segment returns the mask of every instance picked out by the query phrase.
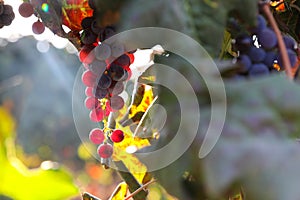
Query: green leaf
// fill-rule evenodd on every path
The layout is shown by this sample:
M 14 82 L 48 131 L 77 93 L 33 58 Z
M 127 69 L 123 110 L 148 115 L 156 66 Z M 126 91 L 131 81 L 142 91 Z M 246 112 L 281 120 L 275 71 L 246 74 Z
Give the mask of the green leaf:
M 223 36 L 226 24 L 228 14 L 233 11 L 238 13 L 241 16 L 242 20 L 246 21 L 250 24 L 253 24 L 257 11 L 257 0 L 247 0 L 243 1 L 235 0 L 226 0 L 228 1 L 218 0 L 214 1 L 208 0 L 185 0 L 185 6 L 187 14 L 189 17 L 188 21 L 189 25 L 192 30 L 194 38 L 199 41 L 212 56 L 216 58 L 220 54 L 222 46 Z
M 43 168 L 31 169 L 30 171 L 15 155 L 14 137 L 12 134 L 14 131 L 13 126 L 14 122 L 13 119 L 5 109 L 1 107 L 0 110 L 0 161 L 1 165 L 0 176 L 0 194 L 11 198 L 15 200 L 22 200 L 59 199 L 66 199 L 79 194 L 78 188 L 75 185 L 72 177 L 67 171 L 67 170 L 55 163 L 49 161 L 44 163 Z

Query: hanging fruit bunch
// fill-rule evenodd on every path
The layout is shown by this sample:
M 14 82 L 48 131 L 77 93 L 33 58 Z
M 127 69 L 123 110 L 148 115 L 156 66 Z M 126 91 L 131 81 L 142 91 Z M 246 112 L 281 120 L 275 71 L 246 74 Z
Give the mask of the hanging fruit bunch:
M 12 6 L 8 5 L 5 5 L 3 0 L 0 0 L 0 28 L 3 28 L 5 26 L 9 26 L 11 24 L 15 17 L 15 15 L 13 11 Z

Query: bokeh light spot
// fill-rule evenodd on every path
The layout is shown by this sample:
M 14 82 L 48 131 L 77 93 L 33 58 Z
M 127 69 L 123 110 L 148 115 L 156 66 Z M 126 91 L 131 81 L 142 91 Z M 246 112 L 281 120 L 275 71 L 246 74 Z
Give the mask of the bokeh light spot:
M 44 12 L 48 12 L 49 10 L 49 5 L 47 3 L 43 3 L 41 7 Z

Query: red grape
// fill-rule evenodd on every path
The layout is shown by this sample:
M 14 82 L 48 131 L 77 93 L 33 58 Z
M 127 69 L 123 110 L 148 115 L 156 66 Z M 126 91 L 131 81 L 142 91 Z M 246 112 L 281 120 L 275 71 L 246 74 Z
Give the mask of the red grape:
M 85 71 L 82 75 L 82 81 L 84 84 L 85 85 L 88 87 L 94 87 L 97 78 L 95 74 L 94 74 L 89 70 Z
M 32 29 L 33 33 L 38 34 L 42 34 L 45 30 L 45 26 L 42 22 L 38 20 L 39 21 L 34 22 L 32 26 Z
M 113 131 L 110 137 L 113 142 L 118 143 L 122 141 L 123 141 L 124 137 L 124 132 L 121 130 L 117 130 Z
M 26 18 L 31 16 L 34 12 L 34 10 L 32 4 L 28 3 L 29 2 L 26 2 L 22 3 L 19 7 L 19 12 L 22 17 Z
M 88 64 L 92 63 L 95 58 L 95 56 L 93 52 L 90 52 L 96 47 L 92 45 L 86 45 L 80 50 L 79 54 L 79 58 L 81 62 Z
M 87 97 L 85 100 L 85 105 L 87 109 L 91 110 L 95 108 L 98 108 L 99 104 L 99 102 L 97 98 L 93 97 Z
M 96 129 L 91 130 L 89 136 L 90 141 L 97 145 L 102 144 L 105 138 L 104 132 L 100 129 L 98 128 L 94 128 Z
M 89 118 L 90 116 L 91 121 L 95 122 L 99 122 L 103 120 L 104 116 L 104 111 L 100 108 L 96 108 L 90 111 L 90 113 Z
M 85 89 L 85 93 L 87 97 L 93 97 L 94 96 L 93 93 L 93 87 L 88 87 Z
M 98 150 L 97 150 L 100 157 L 103 158 L 109 158 L 111 157 L 113 153 L 113 149 L 112 145 L 108 144 L 101 144 L 98 148 Z

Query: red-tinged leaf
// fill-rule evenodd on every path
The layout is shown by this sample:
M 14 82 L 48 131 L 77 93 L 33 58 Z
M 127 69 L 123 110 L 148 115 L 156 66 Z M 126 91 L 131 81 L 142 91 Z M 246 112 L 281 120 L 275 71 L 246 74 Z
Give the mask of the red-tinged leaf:
M 89 7 L 88 2 L 87 0 L 65 0 L 62 6 L 62 24 L 63 24 L 68 27 L 72 30 L 75 31 L 79 31 L 82 29 L 81 25 L 81 21 L 86 17 L 91 17 L 93 14 L 93 10 Z

